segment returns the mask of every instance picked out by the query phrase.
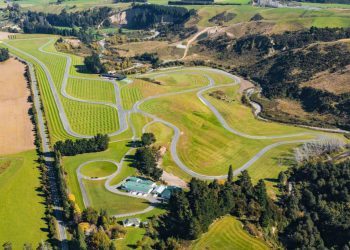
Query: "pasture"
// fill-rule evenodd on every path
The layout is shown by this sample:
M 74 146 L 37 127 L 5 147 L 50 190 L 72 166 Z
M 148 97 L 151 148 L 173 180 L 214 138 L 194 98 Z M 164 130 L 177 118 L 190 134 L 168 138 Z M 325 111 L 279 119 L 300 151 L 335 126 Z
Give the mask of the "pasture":
M 241 222 L 231 216 L 226 216 L 221 218 L 216 221 L 209 227 L 209 231 L 203 235 L 200 239 L 194 242 L 191 248 L 193 250 L 209 249 L 246 250 L 251 249 L 258 250 L 269 249 L 269 247 L 261 240 L 254 237 L 250 235 L 244 230 Z
M 35 248 L 41 240 L 47 240 L 46 222 L 42 219 L 45 213 L 44 198 L 40 190 L 40 175 L 36 161 L 37 155 L 35 150 L 31 150 L 13 155 L 1 156 L 0 161 L 0 198 L 1 202 L 0 211 L 0 245 L 7 241 L 12 242 L 13 249 L 22 249 L 24 243 L 31 243 Z

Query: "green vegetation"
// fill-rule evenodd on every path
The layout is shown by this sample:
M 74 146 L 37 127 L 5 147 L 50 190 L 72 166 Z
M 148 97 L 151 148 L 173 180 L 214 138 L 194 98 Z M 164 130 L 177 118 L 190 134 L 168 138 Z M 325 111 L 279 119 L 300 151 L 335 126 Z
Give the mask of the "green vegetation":
M 78 155 L 71 157 L 63 157 L 63 164 L 64 168 L 67 173 L 67 180 L 70 192 L 75 196 L 76 202 L 81 209 L 85 208 L 84 207 L 83 202 L 79 185 L 76 175 L 76 170 L 79 166 L 87 161 L 91 160 L 102 159 L 107 159 L 114 160 L 119 162 L 129 149 L 127 146 L 127 141 L 111 143 L 110 142 L 108 150 L 101 152 L 85 154 Z M 125 168 L 123 165 L 122 171 L 117 177 L 123 178 L 119 182 L 126 177 L 131 175 L 135 169 L 131 168 Z
M 70 78 L 68 82 L 67 89 L 67 93 L 74 97 L 86 100 L 103 102 L 116 103 L 114 87 L 111 82 L 96 80 L 91 80 L 75 78 Z
M 0 211 L 0 245 L 7 241 L 11 241 L 13 249 L 22 249 L 24 243 L 29 243 L 36 247 L 41 240 L 47 240 L 47 232 L 40 230 L 47 227 L 43 219 L 45 211 L 45 207 L 42 203 L 46 200 L 41 196 L 40 185 L 40 173 L 36 162 L 37 156 L 35 150 L 28 151 L 14 155 L 1 157 L 0 162 L 0 198 L 1 202 Z
M 105 189 L 104 185 L 105 181 L 90 181 L 84 180 L 83 182 L 85 187 L 87 191 L 88 196 L 91 203 L 91 206 L 97 210 L 106 209 L 110 215 L 126 213 L 140 211 L 148 207 L 149 206 L 148 201 L 140 198 L 135 198 L 122 195 L 115 194 L 110 192 Z
M 191 249 L 195 250 L 206 249 L 221 249 L 240 250 L 257 249 L 255 250 L 270 249 L 262 240 L 255 238 L 247 233 L 243 228 L 242 223 L 235 218 L 231 216 L 224 216 L 216 221 L 210 226 L 209 231 L 202 236 L 199 240 L 194 243 Z
M 92 162 L 87 164 L 82 167 L 80 172 L 84 175 L 86 176 L 93 177 L 103 177 L 108 176 L 115 172 L 117 170 L 117 166 L 114 164 L 110 162 L 104 161 L 95 161 L 97 162 Z
M 119 128 L 118 119 L 118 114 L 117 110 L 109 106 L 84 103 L 70 100 L 60 95 L 60 97 L 73 131 L 86 135 L 93 135 L 99 133 L 110 133 L 115 131 Z M 47 38 L 42 38 L 26 43 L 22 41 L 11 40 L 7 42 L 16 47 L 36 57 L 46 65 L 51 74 L 57 90 L 59 94 L 62 86 L 63 76 L 62 72 L 65 70 L 66 60 L 62 53 L 58 53 L 55 49 L 54 44 L 54 38 L 51 38 L 52 42 Z M 67 138 L 71 138 L 64 130 L 58 114 L 58 111 L 55 103 L 45 75 L 42 69 L 38 63 L 16 51 L 13 52 L 32 62 L 36 67 L 36 72 L 40 88 L 43 98 L 45 112 L 53 142 Z M 45 45 L 44 50 L 54 54 L 43 53 L 37 49 Z M 114 95 L 114 93 L 110 93 L 109 95 Z
M 9 53 L 8 49 L 4 48 L 0 48 L 0 62 L 7 61 L 5 60 L 9 59 Z
M 227 168 L 231 163 L 235 169 L 242 165 L 264 147 L 277 141 L 279 139 L 261 140 L 255 140 L 237 136 L 229 133 L 223 128 L 209 109 L 200 102 L 194 93 L 178 95 L 148 101 L 141 106 L 142 109 L 158 116 L 174 124 L 179 127 L 182 133 L 178 146 L 178 152 L 183 162 L 193 170 L 199 173 L 214 175 L 221 175 L 227 172 Z M 290 134 L 300 131 L 298 128 L 290 127 Z M 310 136 L 304 136 L 300 137 L 293 137 L 293 139 L 310 138 Z M 244 127 L 249 128 L 253 125 L 247 123 Z M 249 117 L 251 111 L 247 109 L 247 114 Z M 160 105 L 163 110 L 159 110 Z

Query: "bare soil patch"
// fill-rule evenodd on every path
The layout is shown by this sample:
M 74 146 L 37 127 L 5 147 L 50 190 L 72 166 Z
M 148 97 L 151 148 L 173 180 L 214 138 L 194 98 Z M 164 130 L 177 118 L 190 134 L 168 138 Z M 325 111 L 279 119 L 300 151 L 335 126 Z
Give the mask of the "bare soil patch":
M 254 84 L 247 80 L 241 78 L 240 86 L 239 91 L 240 95 L 241 94 L 247 89 L 254 87 Z
M 24 78 L 25 65 L 12 58 L 0 64 L 0 73 L 1 71 L 0 83 L 0 154 L 10 154 L 25 151 L 34 148 L 34 141 L 33 126 L 30 120 L 28 113 L 30 106 L 27 99 L 30 94 L 27 88 L 27 83 L 25 77 Z

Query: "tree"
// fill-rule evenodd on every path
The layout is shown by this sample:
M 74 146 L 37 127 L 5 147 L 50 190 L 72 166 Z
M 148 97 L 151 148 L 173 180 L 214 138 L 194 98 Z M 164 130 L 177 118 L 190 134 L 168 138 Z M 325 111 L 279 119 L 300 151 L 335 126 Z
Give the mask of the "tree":
M 85 57 L 84 62 L 84 64 L 88 72 L 89 71 L 91 73 L 103 73 L 105 72 L 105 68 L 102 64 L 99 56 L 97 53 L 93 52 L 94 53 L 90 56 Z
M 287 177 L 285 173 L 283 171 L 281 172 L 280 172 L 278 176 L 279 182 L 281 185 L 285 185 L 287 181 Z
M 152 133 L 143 133 L 141 137 L 142 145 L 144 146 L 148 146 L 156 142 L 156 139 L 154 134 Z
M 32 250 L 32 244 L 28 243 L 25 243 L 23 247 L 23 250 Z
M 109 250 L 110 248 L 110 244 L 111 242 L 106 233 L 101 229 L 100 229 L 95 233 L 93 234 L 89 240 L 89 248 L 90 248 L 94 250 Z
M 233 179 L 233 169 L 231 164 L 229 167 L 229 168 L 227 180 L 229 183 L 232 183 Z
M 9 59 L 9 50 L 6 48 L 0 48 L 0 62 L 7 61 L 5 60 Z
M 97 211 L 94 209 L 90 207 L 89 207 L 85 209 L 84 209 L 82 213 L 82 220 L 88 222 L 92 224 L 97 225 L 98 220 L 99 216 Z

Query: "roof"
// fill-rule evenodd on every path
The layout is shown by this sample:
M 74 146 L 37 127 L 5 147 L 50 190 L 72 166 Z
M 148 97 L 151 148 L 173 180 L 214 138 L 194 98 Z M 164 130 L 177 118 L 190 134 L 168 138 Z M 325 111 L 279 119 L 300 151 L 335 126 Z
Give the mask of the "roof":
M 131 177 L 127 179 L 122 185 L 123 188 L 129 191 L 132 191 L 145 193 L 149 193 L 153 187 L 154 183 L 153 182 L 148 180 L 142 179 L 135 177 Z

